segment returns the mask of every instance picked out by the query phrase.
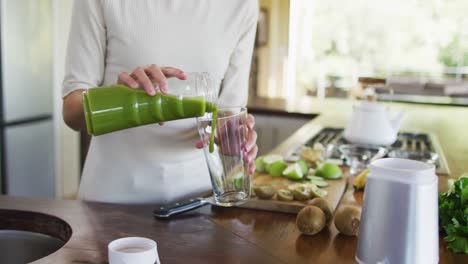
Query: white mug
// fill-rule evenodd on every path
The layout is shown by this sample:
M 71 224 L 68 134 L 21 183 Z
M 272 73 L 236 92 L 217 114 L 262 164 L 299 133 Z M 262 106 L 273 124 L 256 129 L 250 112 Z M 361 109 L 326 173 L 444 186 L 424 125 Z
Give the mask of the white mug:
M 147 238 L 137 237 L 127 237 L 112 241 L 108 246 L 109 264 L 160 264 L 160 261 L 158 255 L 156 242 L 152 240 Z

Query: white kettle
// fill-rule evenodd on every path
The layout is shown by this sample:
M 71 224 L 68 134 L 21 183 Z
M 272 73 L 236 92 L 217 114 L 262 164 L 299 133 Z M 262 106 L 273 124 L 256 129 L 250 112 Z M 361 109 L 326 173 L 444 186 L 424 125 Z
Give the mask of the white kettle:
M 382 103 L 365 101 L 360 105 L 354 106 L 353 113 L 351 118 L 346 128 L 345 129 L 344 136 L 347 141 L 357 144 L 382 145 L 391 145 L 396 141 L 398 132 L 405 112 L 400 112 L 392 120 L 386 106 Z

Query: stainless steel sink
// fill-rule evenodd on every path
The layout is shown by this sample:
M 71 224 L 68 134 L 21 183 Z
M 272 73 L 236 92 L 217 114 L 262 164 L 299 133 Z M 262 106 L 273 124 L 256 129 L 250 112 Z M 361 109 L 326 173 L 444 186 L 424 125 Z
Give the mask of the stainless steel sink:
M 39 233 L 17 230 L 0 230 L 0 255 L 1 263 L 6 264 L 13 264 L 28 263 L 39 259 L 51 254 L 61 248 L 65 243 L 65 242 L 53 237 Z
M 64 221 L 56 217 L 49 215 L 40 213 L 12 210 L 0 210 L 0 263 L 5 264 L 17 264 L 28 263 L 40 259 L 49 255 L 61 248 L 70 239 L 72 232 L 71 227 Z

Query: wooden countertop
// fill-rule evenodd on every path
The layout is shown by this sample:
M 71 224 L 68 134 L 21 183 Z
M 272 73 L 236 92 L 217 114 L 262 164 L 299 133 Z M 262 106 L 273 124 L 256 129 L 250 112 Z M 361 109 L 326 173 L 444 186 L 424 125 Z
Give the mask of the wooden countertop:
M 354 256 L 357 244 L 357 238 L 340 235 L 333 225 L 314 236 L 301 236 L 295 225 L 295 215 L 236 208 L 223 208 L 208 206 L 170 220 L 155 220 L 152 216 L 152 206 L 137 206 L 88 203 L 77 201 L 59 201 L 0 196 L 0 208 L 39 212 L 56 216 L 64 220 L 71 226 L 73 233 L 70 239 L 62 249 L 34 263 L 66 263 L 99 264 L 107 263 L 107 246 L 109 242 L 120 237 L 135 236 L 147 237 L 157 241 L 159 255 L 162 263 L 218 263 L 355 263 Z M 440 263 L 468 263 L 468 255 L 454 254 L 445 249 L 445 243 L 440 238 Z M 354 194 L 347 193 L 344 198 L 346 203 L 362 200 L 362 192 Z
M 208 206 L 168 221 L 156 220 L 152 217 L 152 206 L 143 205 L 137 206 L 114 205 L 71 201 L 46 200 L 0 196 L 0 209 L 11 209 L 40 212 L 56 216 L 68 222 L 73 231 L 71 238 L 63 248 L 36 263 L 86 263 L 90 264 L 107 263 L 107 244 L 114 239 L 127 236 L 144 236 L 158 241 L 158 252 L 163 263 L 256 263 L 355 263 L 354 256 L 358 239 L 339 235 L 333 225 L 314 236 L 302 236 L 295 227 L 295 215 L 258 211 L 236 208 L 223 208 Z M 457 177 L 461 172 L 468 171 L 468 137 L 464 136 L 468 130 L 468 108 L 396 104 L 391 105 L 395 110 L 404 109 L 408 114 L 403 126 L 403 130 L 429 132 L 437 134 L 453 174 L 448 177 Z M 298 131 L 272 152 L 284 153 L 294 146 L 309 138 L 323 126 L 344 126 L 353 102 L 338 100 L 304 100 L 288 106 L 291 111 L 299 111 L 322 114 Z M 468 255 L 454 254 L 446 249 L 444 242 L 440 239 L 440 263 L 468 263 Z M 359 205 L 362 201 L 362 192 L 355 193 L 349 188 L 343 198 L 342 203 Z M 441 191 L 445 188 L 446 176 L 441 176 L 439 180 Z

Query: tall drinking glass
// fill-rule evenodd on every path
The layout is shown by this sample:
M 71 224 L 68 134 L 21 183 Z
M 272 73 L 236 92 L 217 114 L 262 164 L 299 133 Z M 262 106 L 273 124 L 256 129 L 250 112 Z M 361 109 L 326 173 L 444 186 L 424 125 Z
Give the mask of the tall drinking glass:
M 244 162 L 244 158 L 247 153 L 243 150 L 246 143 L 247 133 L 246 118 L 247 120 L 247 109 L 240 107 L 218 108 L 217 119 L 215 113 L 208 113 L 204 116 L 197 119 L 199 132 L 201 138 L 204 143 L 204 154 L 206 158 L 208 166 L 214 194 L 214 199 L 217 204 L 221 206 L 235 206 L 246 202 L 250 197 L 250 176 L 248 173 L 248 164 Z M 214 146 L 210 147 L 210 139 L 213 140 L 211 135 L 214 131 Z

